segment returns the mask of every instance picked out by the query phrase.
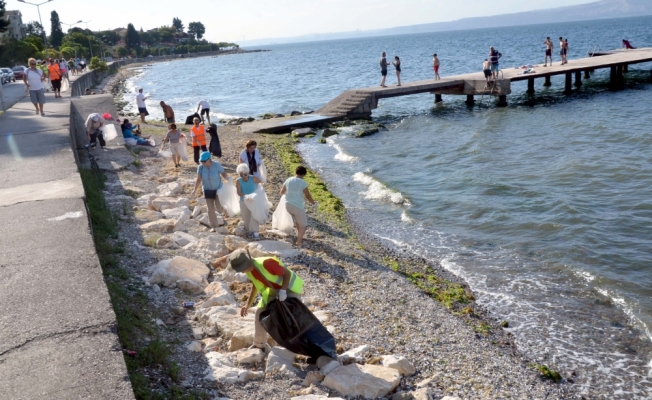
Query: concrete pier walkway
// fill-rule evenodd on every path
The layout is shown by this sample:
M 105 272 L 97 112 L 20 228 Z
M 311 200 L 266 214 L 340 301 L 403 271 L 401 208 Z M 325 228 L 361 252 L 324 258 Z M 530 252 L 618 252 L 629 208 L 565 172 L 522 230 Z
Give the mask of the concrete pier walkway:
M 0 266 L 0 399 L 134 399 L 116 329 L 116 320 L 91 234 L 82 184 L 71 146 L 70 129 L 70 97 L 64 93 L 64 98 L 55 99 L 53 94 L 46 93 L 45 117 L 37 115 L 28 97 L 22 99 L 0 117 Z
M 523 69 L 504 66 L 496 82 L 487 84 L 482 72 L 451 76 L 436 80 L 432 79 L 412 82 L 403 82 L 402 86 L 390 85 L 383 87 L 377 86 L 347 90 L 319 109 L 307 119 L 303 116 L 270 119 L 245 123 L 240 127 L 241 131 L 250 133 L 263 132 L 282 132 L 292 128 L 308 126 L 317 122 L 328 122 L 345 118 L 369 118 L 373 109 L 377 108 L 380 99 L 424 93 L 431 93 L 435 95 L 435 101 L 441 101 L 441 94 L 467 95 L 467 104 L 473 104 L 474 96 L 481 95 L 499 97 L 498 106 L 507 106 L 507 97 L 511 92 L 511 82 L 528 80 L 528 93 L 535 93 L 535 79 L 544 78 L 543 86 L 550 86 L 550 76 L 565 75 L 565 92 L 571 93 L 573 86 L 578 87 L 582 85 L 582 79 L 588 79 L 593 70 L 610 67 L 612 84 L 616 85 L 627 71 L 628 65 L 652 61 L 652 48 L 642 48 L 640 49 L 615 51 L 581 59 L 570 60 L 564 66 L 557 62 L 544 68 L 541 63 L 533 67 L 534 73 L 523 74 Z

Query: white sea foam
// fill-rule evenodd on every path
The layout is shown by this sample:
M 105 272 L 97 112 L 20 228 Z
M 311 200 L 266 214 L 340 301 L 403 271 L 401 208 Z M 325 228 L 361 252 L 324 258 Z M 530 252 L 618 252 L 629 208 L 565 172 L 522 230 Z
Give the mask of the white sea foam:
M 347 154 L 343 151 L 339 145 L 333 143 L 333 147 L 339 152 L 334 156 L 334 159 L 339 161 L 348 162 L 356 161 L 358 158 Z M 330 137 L 328 140 L 331 141 Z
M 416 223 L 416 221 L 408 215 L 406 210 L 404 210 L 401 215 L 401 221 L 407 223 L 411 224 Z
M 409 204 L 409 202 L 405 199 L 401 193 L 390 189 L 372 177 L 362 172 L 358 172 L 353 175 L 354 180 L 368 187 L 367 191 L 361 193 L 366 199 L 390 202 L 396 204 Z

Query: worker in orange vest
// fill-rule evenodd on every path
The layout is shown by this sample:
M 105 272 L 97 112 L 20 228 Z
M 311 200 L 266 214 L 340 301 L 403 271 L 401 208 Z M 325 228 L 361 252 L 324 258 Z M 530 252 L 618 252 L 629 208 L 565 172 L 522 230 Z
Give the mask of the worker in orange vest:
M 53 58 L 49 58 L 48 73 L 49 71 L 50 81 L 56 98 L 61 98 L 60 92 L 61 88 L 61 82 L 62 74 L 58 64 L 54 62 Z
M 194 126 L 190 128 L 191 133 L 192 145 L 194 152 L 194 160 L 196 164 L 200 164 L 199 163 L 200 148 L 202 152 L 207 151 L 205 131 L 205 127 L 202 125 L 200 125 L 200 119 L 196 117 L 193 120 Z

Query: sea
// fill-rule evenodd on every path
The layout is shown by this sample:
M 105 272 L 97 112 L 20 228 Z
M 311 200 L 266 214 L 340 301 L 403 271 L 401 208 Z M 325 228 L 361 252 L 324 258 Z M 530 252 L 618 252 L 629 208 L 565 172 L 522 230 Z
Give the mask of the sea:
M 355 222 L 388 246 L 433 259 L 468 282 L 480 303 L 498 320 L 507 320 L 519 350 L 529 359 L 575 377 L 578 392 L 589 398 L 622 399 L 652 399 L 652 63 L 630 65 L 622 91 L 609 91 L 609 70 L 598 70 L 570 95 L 564 95 L 564 76 L 553 77 L 551 88 L 536 80 L 536 95 L 526 95 L 526 82 L 513 83 L 508 107 L 498 109 L 495 98 L 477 96 L 475 106 L 466 106 L 464 96 L 443 96 L 444 102 L 434 105 L 434 95 L 424 94 L 381 100 L 371 118 L 385 127 L 373 136 L 357 138 L 352 127 L 320 144 L 316 138 L 302 140 L 297 146 L 309 167 L 319 172 L 333 192 L 341 198 Z M 545 37 L 550 36 L 555 44 L 554 63 L 560 63 L 558 37 L 569 38 L 569 60 L 585 57 L 589 51 L 618 49 L 623 38 L 640 47 L 652 46 L 652 16 L 631 18 L 272 45 L 257 47 L 271 51 L 160 63 L 141 68 L 129 79 L 126 100 L 133 104 L 137 87 L 143 87 L 152 117 L 163 118 L 158 102 L 162 99 L 184 118 L 194 112 L 200 99 L 209 100 L 213 120 L 317 109 L 347 89 L 380 85 L 379 57 L 384 50 L 390 59 L 400 56 L 403 82 L 433 78 L 432 55 L 438 53 L 441 77 L 479 71 L 491 45 L 503 53 L 500 63 L 502 70 L 543 63 Z M 390 68 L 387 84 L 396 85 L 394 70 Z

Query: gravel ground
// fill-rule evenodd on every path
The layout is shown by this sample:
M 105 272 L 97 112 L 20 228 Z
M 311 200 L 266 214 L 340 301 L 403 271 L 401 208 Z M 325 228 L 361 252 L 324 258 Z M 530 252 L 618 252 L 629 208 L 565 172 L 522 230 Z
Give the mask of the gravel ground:
M 403 378 L 397 391 L 415 389 L 418 382 L 428 379 L 437 400 L 446 395 L 467 399 L 563 399 L 580 398 L 566 380 L 558 384 L 544 379 L 516 349 L 512 336 L 473 302 L 466 306 L 467 312 L 452 311 L 423 292 L 402 275 L 384 266 L 390 258 L 408 270 L 427 270 L 438 277 L 456 282 L 461 282 L 438 265 L 382 246 L 355 226 L 356 237 L 351 237 L 338 229 L 336 224 L 325 223 L 310 209 L 308 233 L 300 256 L 283 260 L 305 280 L 305 299 L 330 312 L 338 346 L 345 350 L 364 344 L 371 345 L 373 357 L 388 354 L 405 355 L 418 369 L 417 375 Z M 145 269 L 160 260 L 179 255 L 206 261 L 181 249 L 143 247 L 145 239 L 133 214 L 135 203 L 122 201 L 112 206 L 120 216 L 121 240 L 128 244 L 120 263 L 133 275 L 132 281 L 145 290 L 153 306 L 152 318 L 159 320 L 160 332 L 169 343 L 176 343 L 172 357 L 181 365 L 182 385 L 188 388 L 201 388 L 216 398 L 222 396 L 234 399 L 287 399 L 303 390 L 301 383 L 307 373 L 317 369 L 314 365 L 300 364 L 302 371 L 298 376 L 272 376 L 262 380 L 224 386 L 203 380 L 207 364 L 204 353 L 195 353 L 184 348 L 192 335 L 191 328 L 198 324 L 193 318 L 193 311 L 184 311 L 178 307 L 184 301 L 199 300 L 176 289 L 158 288 L 143 282 L 149 275 Z M 184 194 L 188 196 L 194 183 L 196 167 L 191 159 L 176 170 L 170 160 L 153 156 L 141 158 L 141 166 L 109 174 L 107 196 L 123 194 L 128 187 L 137 187 L 143 194 L 154 193 L 159 183 L 156 179 L 165 176 L 177 176 L 179 182 L 184 182 Z M 277 204 L 281 185 L 287 174 L 272 146 L 273 136 L 254 135 L 269 172 L 270 179 L 265 188 L 271 202 Z M 249 137 L 236 132 L 236 127 L 220 127 L 219 135 L 224 156 L 219 160 L 233 176 L 239 154 Z M 165 131 L 163 124 L 151 124 L 144 129 L 160 142 Z M 330 390 L 318 385 L 310 390 L 312 394 L 329 394 Z M 227 218 L 228 227 L 231 231 L 239 221 Z M 240 300 L 244 292 L 242 286 L 235 296 Z M 203 231 L 192 234 L 200 237 L 210 233 Z M 265 366 L 256 366 L 254 370 L 263 370 Z

